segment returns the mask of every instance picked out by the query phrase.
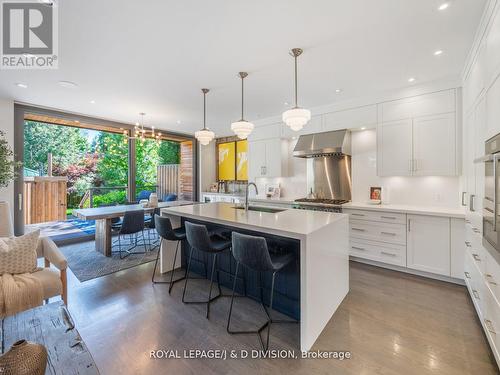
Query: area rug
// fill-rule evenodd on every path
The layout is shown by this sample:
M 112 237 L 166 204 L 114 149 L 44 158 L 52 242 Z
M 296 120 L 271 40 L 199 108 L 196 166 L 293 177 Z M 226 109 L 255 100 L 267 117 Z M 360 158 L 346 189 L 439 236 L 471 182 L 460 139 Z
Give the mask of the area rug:
M 120 259 L 118 252 L 111 257 L 107 257 L 95 250 L 95 241 L 85 242 L 63 246 L 60 249 L 67 259 L 69 267 L 81 283 L 93 279 L 153 261 L 156 259 L 158 248 L 153 251 L 149 251 L 145 254 L 132 254 L 123 259 Z M 144 251 L 144 246 L 139 246 L 132 251 Z

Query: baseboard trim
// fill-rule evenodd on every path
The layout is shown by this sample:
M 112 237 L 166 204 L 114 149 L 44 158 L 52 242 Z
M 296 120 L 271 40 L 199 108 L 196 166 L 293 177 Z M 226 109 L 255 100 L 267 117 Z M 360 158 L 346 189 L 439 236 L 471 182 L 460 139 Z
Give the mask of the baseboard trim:
M 350 260 L 362 263 L 392 270 L 405 273 L 419 276 L 433 279 L 446 282 L 452 283 L 464 286 L 466 285 L 464 281 L 465 280 L 430 273 L 422 271 L 415 270 L 400 266 L 388 264 L 376 261 L 361 258 L 353 256 L 350 256 Z

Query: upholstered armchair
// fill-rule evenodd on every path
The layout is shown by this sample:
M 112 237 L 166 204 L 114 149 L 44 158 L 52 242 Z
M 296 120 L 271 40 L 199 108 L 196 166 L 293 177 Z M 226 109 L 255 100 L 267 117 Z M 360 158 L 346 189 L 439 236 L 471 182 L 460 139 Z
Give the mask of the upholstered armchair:
M 45 262 L 45 268 L 30 274 L 40 280 L 43 286 L 44 295 L 44 299 L 48 299 L 60 295 L 66 305 L 68 304 L 67 295 L 67 277 L 66 273 L 67 265 L 67 260 L 58 248 L 56 244 L 48 237 L 40 237 L 37 250 L 37 254 L 38 258 L 43 257 Z M 52 263 L 57 270 L 49 267 Z

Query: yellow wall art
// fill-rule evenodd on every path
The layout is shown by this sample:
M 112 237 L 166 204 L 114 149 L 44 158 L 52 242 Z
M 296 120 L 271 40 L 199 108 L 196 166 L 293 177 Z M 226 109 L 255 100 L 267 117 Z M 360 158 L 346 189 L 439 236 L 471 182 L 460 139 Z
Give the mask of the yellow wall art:
M 237 157 L 236 162 L 237 180 L 242 181 L 248 181 L 248 140 L 236 141 L 236 147 Z
M 227 143 L 222 143 L 218 144 L 218 181 L 226 181 L 235 180 L 235 175 L 236 167 L 235 169 L 236 157 L 236 146 L 235 142 L 231 142 Z

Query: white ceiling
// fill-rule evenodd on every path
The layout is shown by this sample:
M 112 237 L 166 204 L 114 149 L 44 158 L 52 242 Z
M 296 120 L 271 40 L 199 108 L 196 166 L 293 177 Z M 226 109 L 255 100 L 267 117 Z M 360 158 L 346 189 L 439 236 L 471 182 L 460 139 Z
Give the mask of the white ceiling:
M 230 0 L 147 0 L 143 1 L 105 0 L 59 0 L 59 70 L 0 71 L 0 97 L 12 98 L 18 101 L 131 123 L 137 121 L 139 112 L 147 112 L 146 124 L 166 129 L 190 133 L 202 127 L 202 87 L 211 88 L 207 101 L 207 125 L 219 135 L 229 135 L 230 122 L 240 118 L 240 82 L 236 72 L 249 71 L 246 81 L 246 119 L 251 120 L 279 115 L 293 99 L 293 60 L 288 54 L 289 48 L 302 47 L 305 52 L 299 59 L 299 104 L 306 108 L 354 98 L 368 94 L 409 86 L 408 77 L 415 77 L 418 83 L 458 78 L 487 0 L 454 0 L 446 11 L 438 11 L 437 6 L 446 0 Z M 63 88 L 56 83 L 61 80 L 73 81 L 79 85 L 76 89 Z M 30 86 L 25 90 L 14 85 L 20 81 Z M 440 48 L 445 52 L 437 58 L 433 53 Z M 335 93 L 335 88 L 343 88 L 342 94 Z

